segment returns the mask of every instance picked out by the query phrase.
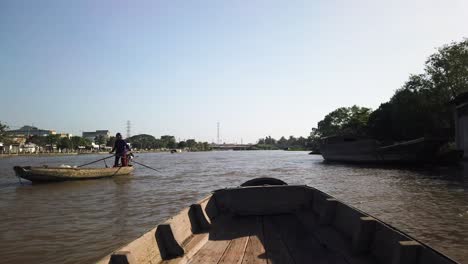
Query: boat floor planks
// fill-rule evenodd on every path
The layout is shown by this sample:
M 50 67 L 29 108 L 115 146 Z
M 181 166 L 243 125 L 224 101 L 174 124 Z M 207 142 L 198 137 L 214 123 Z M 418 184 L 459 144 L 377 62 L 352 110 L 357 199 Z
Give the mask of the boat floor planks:
M 281 215 L 279 216 L 272 216 L 271 221 L 278 231 L 284 243 L 295 263 L 338 263 L 336 264 L 346 263 L 341 255 L 332 253 L 326 245 L 322 244 L 315 238 L 315 234 L 308 232 L 304 225 L 299 221 L 295 215 Z
M 267 252 L 268 263 L 275 263 L 273 264 L 280 263 L 291 264 L 295 263 L 291 255 L 290 250 L 286 245 L 281 236 L 279 232 L 277 227 L 273 223 L 271 217 L 263 217 L 263 226 L 265 242 L 265 248 Z
M 456 262 L 396 229 L 314 188 L 299 185 L 287 186 L 260 185 L 218 190 L 198 203 L 192 205 L 132 242 L 100 260 L 98 264 L 143 263 L 162 263 L 166 264 L 187 263 L 195 264 L 202 263 L 216 264 L 223 263 L 250 264 L 316 263 L 323 264 L 450 264 Z
M 228 264 L 229 263 L 241 264 L 243 260 L 247 245 L 249 241 L 249 237 L 242 237 L 238 238 L 232 239 L 228 247 L 223 255 L 221 259 L 218 263 Z
M 244 264 L 267 264 L 267 254 L 264 245 L 264 237 L 263 230 L 262 221 L 261 217 L 251 217 L 251 224 L 247 230 L 250 230 L 249 237 L 244 256 L 242 262 Z
M 344 237 L 335 229 L 329 226 L 320 225 L 318 222 L 318 217 L 312 213 L 308 212 L 302 212 L 297 215 L 297 217 L 304 225 L 308 232 L 311 232 L 320 244 L 327 248 L 337 256 L 339 256 L 346 261 L 342 263 L 365 264 L 378 263 L 373 256 L 354 254 L 351 247 L 351 242 L 349 238 Z
M 263 263 L 267 264 L 292 263 L 334 263 L 338 264 L 353 263 L 365 264 L 375 262 L 347 260 L 344 253 L 338 253 L 314 238 L 316 234 L 312 234 L 300 221 L 296 215 L 292 214 L 282 215 L 260 216 L 253 217 L 249 216 L 237 217 L 223 216 L 218 219 L 208 234 L 197 234 L 183 247 L 186 254 L 182 257 L 165 261 L 161 263 L 188 263 L 192 264 L 205 263 Z

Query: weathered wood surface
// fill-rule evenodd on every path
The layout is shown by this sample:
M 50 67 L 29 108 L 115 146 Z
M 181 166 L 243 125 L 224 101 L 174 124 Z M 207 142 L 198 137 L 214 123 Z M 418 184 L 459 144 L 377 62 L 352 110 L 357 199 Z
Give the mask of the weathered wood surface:
M 50 167 L 24 167 L 14 166 L 15 173 L 20 177 L 34 182 L 56 181 L 79 180 L 92 179 L 125 175 L 132 173 L 134 169 L 132 166 L 124 167 L 102 168 L 72 168 Z
M 369 264 L 373 263 L 404 264 L 408 263 L 423 264 L 450 264 L 455 262 L 397 230 L 370 216 L 337 200 L 322 192 L 306 186 L 269 186 L 267 187 L 250 187 L 220 190 L 196 204 L 191 206 L 131 243 L 121 248 L 114 253 L 102 259 L 99 263 L 119 263 L 124 260 L 130 263 L 232 263 L 243 264 L 258 263 L 267 264 L 290 263 L 353 264 Z M 291 207 L 287 207 L 289 200 Z

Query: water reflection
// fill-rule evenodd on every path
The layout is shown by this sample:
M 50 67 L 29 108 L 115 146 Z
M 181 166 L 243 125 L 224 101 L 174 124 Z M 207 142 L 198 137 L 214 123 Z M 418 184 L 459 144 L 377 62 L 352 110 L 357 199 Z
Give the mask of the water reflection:
M 447 168 L 407 168 L 398 169 L 387 166 L 362 166 L 324 163 L 320 157 L 308 155 L 304 152 L 260 151 L 256 152 L 223 152 L 171 154 L 161 153 L 137 155 L 138 161 L 161 170 L 160 174 L 142 167 L 136 167 L 135 174 L 107 179 L 34 185 L 28 184 L 20 185 L 11 168 L 15 165 L 79 165 L 102 157 L 100 156 L 45 157 L 0 159 L 0 254 L 5 262 L 15 262 L 80 263 L 93 261 L 135 238 L 190 204 L 202 198 L 213 190 L 230 186 L 237 186 L 248 179 L 265 176 L 279 178 L 291 184 L 307 184 L 323 190 L 403 230 L 462 262 L 468 258 L 468 174 L 459 169 Z M 95 164 L 97 168 L 105 164 Z

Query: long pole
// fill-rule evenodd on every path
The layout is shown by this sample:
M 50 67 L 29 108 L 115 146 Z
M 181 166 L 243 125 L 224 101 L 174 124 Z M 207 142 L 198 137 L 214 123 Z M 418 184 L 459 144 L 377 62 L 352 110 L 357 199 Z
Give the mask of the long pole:
M 137 162 L 133 160 L 132 162 L 140 165 L 147 168 L 158 172 L 161 173 L 160 171 L 144 164 Z
M 111 158 L 115 156 L 115 154 L 101 159 L 99 159 L 95 161 L 94 161 L 84 164 L 77 166 L 77 168 L 92 164 L 97 162 Z

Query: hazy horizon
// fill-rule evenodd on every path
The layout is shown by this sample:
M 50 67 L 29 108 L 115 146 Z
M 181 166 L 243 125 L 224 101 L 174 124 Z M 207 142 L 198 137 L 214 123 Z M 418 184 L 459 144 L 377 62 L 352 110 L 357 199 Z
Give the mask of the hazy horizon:
M 260 137 L 307 136 L 313 126 L 329 112 L 339 107 L 357 105 L 374 109 L 389 99 L 395 90 L 401 87 L 411 74 L 422 73 L 425 61 L 438 47 L 468 37 L 468 2 L 462 1 L 320 1 L 202 1 L 198 2 L 164 1 L 11 1 L 0 1 L 0 85 L 3 99 L 0 105 L 0 121 L 14 129 L 27 125 L 80 135 L 82 131 L 109 129 L 112 133 L 121 132 L 125 134 L 127 119 L 132 123 L 132 134 L 173 135 L 180 140 L 194 138 L 200 141 L 216 141 L 216 123 L 221 122 L 221 141 L 255 143 Z

